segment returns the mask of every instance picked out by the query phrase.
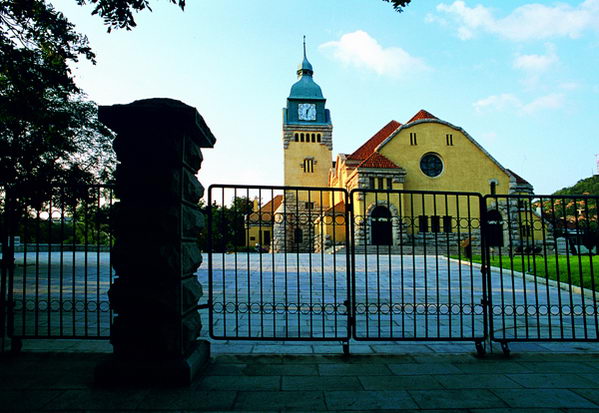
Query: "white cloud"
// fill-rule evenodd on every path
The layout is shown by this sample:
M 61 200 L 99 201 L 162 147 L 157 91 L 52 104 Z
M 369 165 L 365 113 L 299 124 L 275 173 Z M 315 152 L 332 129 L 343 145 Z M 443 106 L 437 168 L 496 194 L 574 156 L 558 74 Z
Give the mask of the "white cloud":
M 369 69 L 380 75 L 385 75 L 395 77 L 399 77 L 406 74 L 430 70 L 423 60 L 412 56 L 400 47 L 391 47 L 385 48 L 379 44 L 377 40 L 372 37 L 366 32 L 361 30 L 356 31 L 342 35 L 338 41 L 331 41 L 320 45 L 320 49 L 331 53 L 334 58 L 347 65 L 351 65 L 356 67 Z
M 536 39 L 545 39 L 561 37 L 578 38 L 587 30 L 599 31 L 599 0 L 586 0 L 575 6 L 562 3 L 548 5 L 536 3 L 526 4 L 515 9 L 507 16 L 500 18 L 495 17 L 492 9 L 481 5 L 470 7 L 462 0 L 457 0 L 450 4 L 441 3 L 437 7 L 437 11 L 447 15 L 457 22 L 457 34 L 460 39 L 465 40 L 472 38 L 479 31 L 497 35 L 512 40 L 518 41 Z M 431 18 L 426 20 L 430 22 L 436 21 Z
M 516 57 L 513 64 L 514 68 L 520 69 L 532 75 L 539 74 L 548 70 L 553 65 L 557 63 L 559 59 L 555 51 L 554 45 L 546 43 L 547 53 L 543 55 L 536 54 L 520 55 Z
M 517 97 L 512 94 L 506 93 L 499 95 L 492 95 L 486 98 L 480 100 L 474 103 L 475 108 L 479 113 L 487 109 L 498 110 L 503 110 L 507 108 L 515 107 L 518 108 L 522 106 L 521 101 Z
M 563 94 L 555 93 L 544 96 L 538 98 L 527 104 L 523 106 L 522 110 L 526 113 L 534 113 L 542 110 L 549 109 L 557 109 L 563 106 L 564 97 Z
M 575 82 L 564 82 L 559 85 L 559 88 L 563 90 L 570 91 L 579 89 L 581 86 L 579 83 Z
M 492 111 L 501 111 L 507 109 L 514 109 L 529 114 L 535 113 L 544 110 L 558 109 L 563 106 L 564 100 L 564 95 L 559 93 L 555 93 L 539 97 L 528 103 L 523 103 L 518 97 L 513 94 L 507 93 L 497 95 L 492 95 L 486 98 L 479 100 L 473 104 L 477 112 Z

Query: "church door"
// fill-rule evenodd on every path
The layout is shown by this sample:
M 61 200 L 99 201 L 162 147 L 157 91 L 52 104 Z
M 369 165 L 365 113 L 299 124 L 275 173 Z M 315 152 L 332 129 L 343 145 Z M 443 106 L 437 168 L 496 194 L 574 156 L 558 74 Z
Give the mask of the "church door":
M 372 245 L 392 245 L 392 229 L 391 214 L 388 208 L 381 206 L 376 206 L 371 213 L 371 241 Z

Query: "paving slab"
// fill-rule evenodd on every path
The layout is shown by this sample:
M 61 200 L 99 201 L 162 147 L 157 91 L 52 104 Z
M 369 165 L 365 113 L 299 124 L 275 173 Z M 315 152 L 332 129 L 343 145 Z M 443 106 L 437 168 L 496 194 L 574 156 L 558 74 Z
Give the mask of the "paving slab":
M 400 391 L 324 391 L 327 407 L 331 410 L 373 410 L 392 409 L 396 410 L 403 409 L 413 409 L 418 407 L 407 391 L 398 390 Z
M 303 376 L 307 375 L 314 376 L 318 375 L 317 364 L 298 364 L 284 363 L 282 364 L 275 364 L 271 365 L 263 364 L 249 364 L 242 370 L 243 374 L 250 376 L 270 376 L 274 375 L 297 376 Z
M 527 374 L 507 374 L 507 377 L 527 388 L 547 389 L 550 388 L 593 388 L 598 387 L 596 383 L 590 380 L 575 374 L 565 373 L 531 373 Z
M 443 388 L 442 384 L 434 376 L 428 375 L 408 375 L 406 376 L 360 376 L 359 379 L 365 390 L 394 390 L 417 389 L 439 389 Z
M 500 408 L 507 407 L 506 403 L 504 402 L 489 390 L 481 389 L 470 389 L 468 390 L 408 390 L 408 391 L 420 408 L 426 409 L 453 408 L 465 408 L 469 409 L 476 408 Z
M 319 391 L 286 391 L 282 392 L 239 392 L 233 408 L 236 410 L 254 410 L 258 411 L 265 410 L 282 410 L 321 411 L 326 409 L 323 392 Z
M 0 390 L 0 411 L 20 411 L 39 410 L 61 395 L 64 391 L 50 390 Z
M 333 378 L 321 376 L 286 376 L 282 378 L 282 391 L 293 391 L 318 390 L 322 391 L 343 390 L 359 391 L 364 390 L 364 388 L 356 376 L 337 376 Z
M 44 410 L 63 411 L 83 409 L 81 408 L 92 410 L 135 410 L 146 396 L 149 390 L 127 389 L 85 389 L 83 390 L 68 390 L 63 392 L 44 407 Z
M 231 410 L 236 396 L 238 392 L 232 391 L 203 391 L 186 388 L 184 389 L 154 389 L 146 395 L 138 406 L 138 409 L 153 410 L 161 410 L 165 411 L 172 410 Z M 266 392 L 257 392 L 253 394 L 259 395 Z
M 396 364 L 391 362 L 388 366 L 391 371 L 396 375 L 411 375 L 434 374 L 448 374 L 452 373 L 459 374 L 460 370 L 450 363 L 421 363 L 423 364 L 406 363 Z
M 280 390 L 281 384 L 281 376 L 208 376 L 203 378 L 199 383 L 194 384 L 193 388 L 200 390 L 211 391 L 215 390 L 226 391 L 275 391 Z
M 357 364 L 344 363 L 340 364 L 318 364 L 318 368 L 320 376 L 346 376 L 369 375 L 379 375 L 386 376 L 391 375 L 391 372 L 387 366 L 383 364 L 375 364 L 371 365 L 365 364 Z
M 493 389 L 493 393 L 507 403 L 510 407 L 523 408 L 599 408 L 599 406 L 586 398 L 572 391 L 564 389 Z
M 454 374 L 452 375 L 436 375 L 433 377 L 447 389 L 478 389 L 501 388 L 520 388 L 524 387 L 502 374 Z

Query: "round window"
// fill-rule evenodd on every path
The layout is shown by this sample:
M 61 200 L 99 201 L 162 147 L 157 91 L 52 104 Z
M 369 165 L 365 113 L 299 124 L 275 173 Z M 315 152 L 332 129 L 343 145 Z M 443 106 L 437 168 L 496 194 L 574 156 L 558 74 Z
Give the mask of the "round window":
M 420 162 L 420 167 L 423 173 L 430 177 L 435 177 L 440 175 L 443 170 L 443 164 L 439 156 L 435 154 L 427 154 L 423 156 Z

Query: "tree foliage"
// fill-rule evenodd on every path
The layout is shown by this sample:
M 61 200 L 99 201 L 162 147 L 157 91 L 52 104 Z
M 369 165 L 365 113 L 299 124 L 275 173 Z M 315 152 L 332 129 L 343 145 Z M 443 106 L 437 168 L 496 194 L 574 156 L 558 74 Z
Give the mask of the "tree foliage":
M 554 193 L 556 195 L 578 195 L 586 193 L 590 195 L 599 195 L 599 175 L 595 175 L 588 178 L 582 179 L 578 181 L 575 185 L 568 187 L 563 188 L 559 190 Z
M 213 203 L 211 206 L 200 204 L 200 208 L 206 217 L 210 211 L 212 215 L 212 246 L 208 242 L 208 228 L 206 226 L 200 235 L 199 243 L 202 250 L 207 252 L 210 246 L 211 248 L 213 252 L 224 252 L 236 250 L 245 246 L 246 240 L 246 230 L 245 223 L 248 216 L 252 211 L 253 202 L 246 197 L 235 197 L 230 206 Z
M 97 109 L 94 103 L 90 102 L 74 82 L 71 66 L 81 58 L 94 62 L 94 56 L 86 37 L 76 32 L 73 25 L 59 12 L 43 0 L 24 0 L 18 1 L 0 0 L 0 142 L 1 146 L 0 167 L 0 183 L 9 185 L 20 184 L 22 188 L 39 188 L 43 185 L 85 183 L 101 181 L 109 177 L 115 160 L 111 148 L 112 133 L 97 120 Z

